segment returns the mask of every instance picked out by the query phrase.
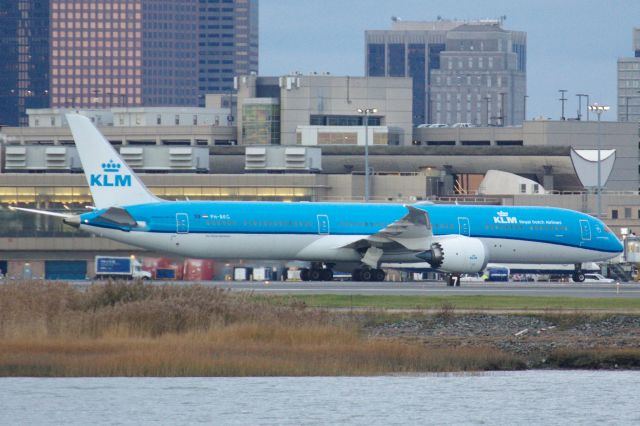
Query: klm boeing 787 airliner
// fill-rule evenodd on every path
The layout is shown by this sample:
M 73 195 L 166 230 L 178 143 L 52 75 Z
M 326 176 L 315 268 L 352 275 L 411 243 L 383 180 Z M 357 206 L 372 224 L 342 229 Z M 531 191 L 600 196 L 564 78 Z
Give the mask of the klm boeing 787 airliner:
M 200 201 L 168 201 L 159 199 L 150 192 L 87 117 L 70 113 L 67 117 L 95 204 L 94 211 L 77 215 L 17 208 L 25 211 L 62 217 L 65 223 L 107 238 L 151 250 L 198 258 L 292 260 L 309 261 L 312 267 L 301 272 L 302 280 L 332 280 L 333 268 L 353 270 L 354 280 L 383 280 L 385 275 L 381 267 L 382 262 L 407 263 L 426 262 L 435 270 L 456 276 L 463 273 L 478 273 L 489 263 L 511 263 L 580 264 L 586 262 L 607 260 L 618 255 L 622 249 L 620 241 L 601 220 L 582 213 L 558 208 L 418 204 L 414 205 Z M 584 276 L 577 265 L 573 280 L 582 281 Z

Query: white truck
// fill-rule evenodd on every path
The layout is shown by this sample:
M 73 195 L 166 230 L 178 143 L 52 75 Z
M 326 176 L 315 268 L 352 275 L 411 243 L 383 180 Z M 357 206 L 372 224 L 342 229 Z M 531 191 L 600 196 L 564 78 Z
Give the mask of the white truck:
M 134 279 L 151 280 L 151 273 L 147 271 L 142 270 L 141 264 L 134 256 L 128 257 L 104 256 L 95 256 L 95 274 L 96 279 L 106 279 L 110 278 L 117 279 Z

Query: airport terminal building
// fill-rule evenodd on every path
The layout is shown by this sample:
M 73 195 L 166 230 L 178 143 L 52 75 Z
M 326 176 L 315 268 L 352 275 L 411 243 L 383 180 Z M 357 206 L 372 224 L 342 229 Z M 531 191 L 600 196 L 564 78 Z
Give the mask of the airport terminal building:
M 574 209 L 592 214 L 596 212 L 593 188 L 586 187 L 576 167 L 576 153 L 595 149 L 600 136 L 602 149 L 615 150 L 610 174 L 602 195 L 604 220 L 617 232 L 640 227 L 638 124 L 625 122 L 602 122 L 600 128 L 595 121 L 527 121 L 516 127 L 413 128 L 411 120 L 411 78 L 352 78 L 328 75 L 267 77 L 240 77 L 236 111 L 210 106 L 203 108 L 117 108 L 84 111 L 155 194 L 164 199 L 315 201 L 353 202 L 363 200 L 365 141 L 369 146 L 371 201 L 409 203 L 420 201 L 506 205 L 547 205 Z M 8 205 L 63 211 L 85 211 L 92 201 L 70 133 L 64 122 L 64 109 L 30 110 L 28 127 L 1 128 L 0 177 L 0 269 L 14 276 L 50 277 L 68 269 L 68 277 L 92 276 L 93 257 L 97 254 L 141 255 L 141 250 L 79 232 L 55 220 L 9 211 Z M 499 186 L 489 179 L 490 171 L 506 172 Z M 362 107 L 378 109 L 364 124 L 365 116 L 356 111 Z

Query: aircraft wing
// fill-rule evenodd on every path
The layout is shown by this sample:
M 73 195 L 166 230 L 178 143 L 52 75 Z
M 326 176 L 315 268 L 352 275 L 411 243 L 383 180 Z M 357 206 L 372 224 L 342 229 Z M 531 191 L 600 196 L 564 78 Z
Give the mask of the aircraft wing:
M 408 211 L 408 213 L 400 219 L 391 223 L 376 233 L 366 238 L 351 243 L 346 247 L 353 248 L 361 248 L 374 247 L 379 249 L 383 249 L 387 246 L 394 246 L 398 244 L 409 250 L 422 251 L 428 246 L 428 241 L 432 234 L 432 227 L 427 212 L 423 210 L 409 205 L 405 205 Z

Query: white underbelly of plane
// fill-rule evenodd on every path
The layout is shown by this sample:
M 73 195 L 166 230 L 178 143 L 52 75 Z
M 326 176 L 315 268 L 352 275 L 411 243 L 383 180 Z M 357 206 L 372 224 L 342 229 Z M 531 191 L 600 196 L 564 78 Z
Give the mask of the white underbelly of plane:
M 189 233 L 182 234 L 172 233 L 140 232 L 126 232 L 118 230 L 81 225 L 81 228 L 99 236 L 146 249 L 188 257 L 199 258 L 228 259 L 248 259 L 330 261 L 359 261 L 361 256 L 354 249 L 340 248 L 352 241 L 354 236 L 347 238 L 340 236 L 305 234 L 296 235 L 270 234 L 221 234 Z
M 489 254 L 489 262 L 498 263 L 540 263 L 549 264 L 580 263 L 588 261 L 601 261 L 609 259 L 618 255 L 584 248 L 547 243 L 509 239 L 491 238 L 481 238 Z

